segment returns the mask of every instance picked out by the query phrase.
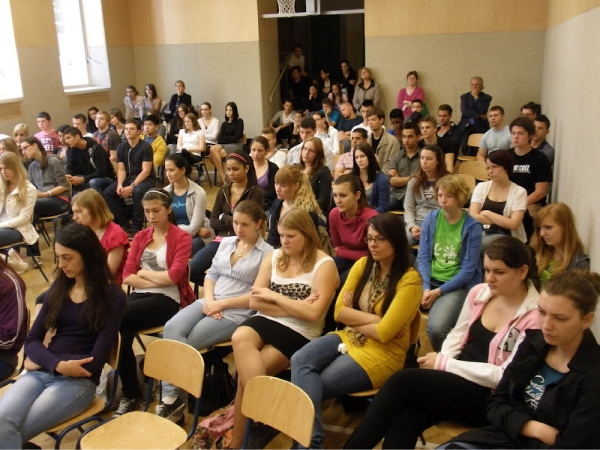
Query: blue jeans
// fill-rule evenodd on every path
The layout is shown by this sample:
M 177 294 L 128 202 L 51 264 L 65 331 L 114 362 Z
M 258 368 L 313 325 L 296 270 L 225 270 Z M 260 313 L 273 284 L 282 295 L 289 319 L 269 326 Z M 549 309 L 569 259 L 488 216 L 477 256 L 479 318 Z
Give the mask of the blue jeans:
M 323 448 L 324 432 L 321 419 L 321 408 L 323 400 L 339 397 L 345 394 L 371 389 L 372 384 L 366 372 L 347 354 L 343 355 L 338 352 L 338 346 L 342 342 L 338 334 L 330 334 L 318 338 L 307 344 L 295 353 L 291 359 L 291 382 L 305 391 L 314 403 L 315 415 L 312 439 L 310 448 Z
M 388 210 L 391 211 L 403 211 L 404 209 L 404 201 L 405 197 L 402 197 L 399 201 L 396 197 L 392 192 L 390 195 L 390 200 L 388 206 Z
M 434 302 L 429 311 L 429 316 L 427 328 L 427 332 L 434 351 L 439 352 L 446 337 L 451 329 L 455 326 L 468 293 L 468 289 L 464 287 L 443 295 Z M 432 280 L 431 287 L 433 289 L 437 288 L 439 284 Z
M 340 276 L 340 280 L 339 289 L 342 288 L 346 280 L 350 270 L 356 261 L 352 261 L 338 256 L 334 256 L 333 259 L 337 269 Z
M 0 400 L 0 448 L 21 448 L 22 444 L 50 428 L 79 414 L 86 410 L 94 399 L 96 388 L 95 384 L 87 378 L 74 378 L 61 375 L 56 376 L 42 370 L 28 372 L 21 376 L 13 386 L 9 388 L 5 394 Z
M 219 343 L 227 341 L 231 339 L 233 332 L 239 327 L 236 323 L 224 318 L 219 320 L 213 318 L 205 315 L 202 310 L 204 303 L 196 301 L 180 311 L 165 324 L 164 334 L 163 338 L 185 343 L 199 350 L 207 348 Z M 162 397 L 177 397 L 179 391 L 177 387 L 163 381 L 162 392 Z
M 211 266 L 214 257 L 219 248 L 220 242 L 215 242 L 213 241 L 195 254 L 189 262 L 190 268 L 190 280 L 194 283 L 203 285 L 205 273 Z

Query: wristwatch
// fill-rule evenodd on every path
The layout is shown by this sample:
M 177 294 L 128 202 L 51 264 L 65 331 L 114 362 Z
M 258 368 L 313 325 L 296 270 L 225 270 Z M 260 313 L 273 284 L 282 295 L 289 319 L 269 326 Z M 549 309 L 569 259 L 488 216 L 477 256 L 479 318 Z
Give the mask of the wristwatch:
M 134 181 L 133 184 L 132 182 L 130 186 L 133 188 L 137 187 L 136 186 L 136 184 Z

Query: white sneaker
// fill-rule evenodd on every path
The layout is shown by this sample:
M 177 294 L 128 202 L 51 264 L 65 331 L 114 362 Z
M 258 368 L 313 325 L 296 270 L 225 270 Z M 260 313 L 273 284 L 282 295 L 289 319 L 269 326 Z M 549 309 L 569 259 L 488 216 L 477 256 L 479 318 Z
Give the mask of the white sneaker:
M 23 259 L 18 252 L 11 248 L 8 253 L 9 258 L 8 259 L 8 264 L 17 274 L 21 274 L 25 272 L 29 267 L 29 266 Z
M 37 263 L 37 265 L 41 267 L 43 263 L 42 260 L 41 256 L 33 256 L 33 257 Z

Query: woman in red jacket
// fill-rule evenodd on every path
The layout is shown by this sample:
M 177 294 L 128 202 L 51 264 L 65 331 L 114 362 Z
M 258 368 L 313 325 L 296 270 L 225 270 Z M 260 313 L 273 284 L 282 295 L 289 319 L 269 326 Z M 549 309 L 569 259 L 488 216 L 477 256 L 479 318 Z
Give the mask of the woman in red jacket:
M 142 201 L 145 214 L 149 227 L 136 234 L 123 273 L 123 282 L 136 290 L 128 296 L 125 313 L 121 327 L 121 351 L 120 376 L 123 388 L 123 395 L 114 417 L 139 409 L 143 401 L 142 392 L 138 383 L 135 357 L 132 346 L 136 333 L 141 330 L 163 325 L 183 307 L 194 301 L 194 295 L 188 281 L 188 260 L 191 254 L 191 235 L 177 227 L 172 207 L 172 198 L 165 190 L 154 188 L 146 192 Z

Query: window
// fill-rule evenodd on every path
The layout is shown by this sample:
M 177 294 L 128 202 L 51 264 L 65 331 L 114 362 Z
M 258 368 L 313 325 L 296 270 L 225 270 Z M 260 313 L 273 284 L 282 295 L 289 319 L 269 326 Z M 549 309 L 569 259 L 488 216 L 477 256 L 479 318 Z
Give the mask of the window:
M 0 59 L 0 101 L 8 101 L 21 99 L 23 95 L 18 58 L 14 35 L 12 17 L 9 0 L 0 0 L 0 47 L 2 50 L 2 56 Z
M 101 0 L 53 0 L 54 11 L 59 50 L 59 55 L 63 85 L 66 92 L 72 92 L 94 88 L 110 88 L 110 79 L 104 30 Z

